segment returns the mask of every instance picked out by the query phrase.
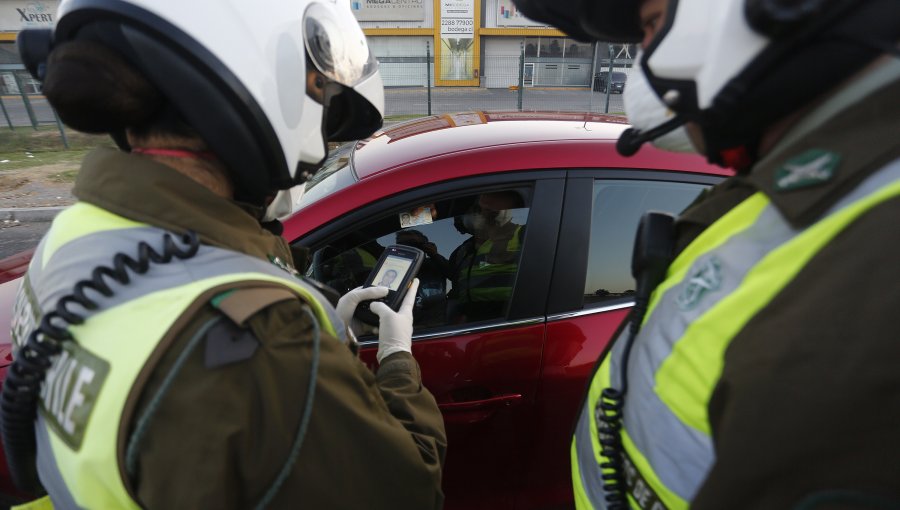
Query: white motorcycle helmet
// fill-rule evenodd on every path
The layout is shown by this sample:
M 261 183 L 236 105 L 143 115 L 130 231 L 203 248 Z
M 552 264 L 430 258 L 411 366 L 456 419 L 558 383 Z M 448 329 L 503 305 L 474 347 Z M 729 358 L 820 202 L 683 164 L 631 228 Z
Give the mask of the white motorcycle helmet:
M 699 124 L 704 138 L 706 155 L 711 162 L 744 170 L 755 162 L 758 140 L 767 128 L 794 111 L 798 111 L 884 53 L 898 54 L 896 44 L 900 36 L 897 0 L 667 0 L 667 18 L 651 43 L 644 50 L 640 65 L 653 91 L 667 107 L 654 106 L 654 98 L 641 97 L 641 91 L 625 89 L 632 105 L 639 105 L 634 129 L 625 130 L 616 147 L 625 156 L 635 153 L 643 143 L 667 136 L 689 121 Z M 577 39 L 605 42 L 639 42 L 642 36 L 639 13 L 643 0 L 513 0 L 528 17 L 562 28 Z M 642 125 L 653 118 L 659 119 L 656 126 Z M 679 149 L 687 148 L 681 140 L 674 140 Z
M 766 129 L 793 112 L 799 111 L 886 52 L 892 52 L 900 33 L 896 0 L 669 0 L 666 21 L 644 52 L 641 66 L 652 88 L 682 121 L 696 122 L 702 130 L 708 160 L 744 171 L 756 161 L 759 140 Z
M 365 138 L 382 126 L 384 106 L 383 86 L 375 59 L 350 8 L 349 0 L 62 0 L 54 30 L 26 30 L 19 34 L 20 50 L 27 68 L 40 80 L 52 47 L 69 40 L 84 39 L 98 42 L 118 52 L 161 92 L 172 108 L 202 137 L 216 156 L 227 166 L 235 183 L 236 199 L 262 205 L 278 191 L 301 183 L 316 171 L 327 155 L 327 142 Z M 110 133 L 124 149 L 128 148 L 121 133 Z M 321 74 L 312 79 L 307 71 L 310 63 Z M 308 80 L 318 81 L 315 94 L 308 86 Z

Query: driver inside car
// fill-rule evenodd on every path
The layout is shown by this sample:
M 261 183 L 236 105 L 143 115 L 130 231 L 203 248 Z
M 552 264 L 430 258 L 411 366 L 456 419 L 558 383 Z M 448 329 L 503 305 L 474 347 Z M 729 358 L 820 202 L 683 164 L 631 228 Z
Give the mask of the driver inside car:
M 452 252 L 450 259 L 452 289 L 449 296 L 448 317 L 452 322 L 469 322 L 493 319 L 503 315 L 510 298 L 517 271 L 525 228 L 512 221 L 512 210 L 525 207 L 521 196 L 513 191 L 500 191 L 481 194 L 468 212 L 456 218 L 455 225 L 460 232 L 471 236 Z

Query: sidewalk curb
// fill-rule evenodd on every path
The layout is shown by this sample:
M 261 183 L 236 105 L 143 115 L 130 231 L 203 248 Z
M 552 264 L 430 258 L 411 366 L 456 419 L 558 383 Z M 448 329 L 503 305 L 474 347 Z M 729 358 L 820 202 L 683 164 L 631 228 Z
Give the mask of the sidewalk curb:
M 47 222 L 52 221 L 54 217 L 66 207 L 36 207 L 34 208 L 0 208 L 0 221 L 10 220 L 11 221 L 17 220 L 21 222 Z

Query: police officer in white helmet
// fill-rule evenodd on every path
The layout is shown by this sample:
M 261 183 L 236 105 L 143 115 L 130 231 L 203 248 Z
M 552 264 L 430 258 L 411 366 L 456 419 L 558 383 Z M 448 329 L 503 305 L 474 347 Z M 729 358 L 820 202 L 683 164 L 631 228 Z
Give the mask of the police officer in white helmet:
M 357 303 L 386 295 L 387 289 L 355 290 L 332 306 L 328 290 L 297 275 L 288 243 L 262 226 L 278 215 L 280 192 L 299 185 L 315 173 L 328 154 L 328 142 L 365 138 L 381 126 L 384 99 L 377 64 L 347 1 L 63 0 L 53 30 L 23 30 L 18 39 L 23 60 L 64 122 L 79 131 L 111 134 L 119 148 L 98 149 L 85 159 L 73 192 L 80 201 L 59 215 L 37 249 L 16 301 L 13 337 L 17 350 L 2 393 L 2 439 L 14 480 L 21 490 L 43 497 L 37 505 L 59 508 L 440 508 L 441 465 L 446 443 L 441 416 L 410 352 L 415 283 L 398 312 L 376 302 L 371 309 L 381 317 L 377 376 L 357 359 L 350 320 Z
M 900 331 L 895 315 L 900 299 L 900 229 L 895 227 L 900 210 L 900 3 L 893 0 L 582 0 L 566 3 L 544 0 L 514 0 L 527 16 L 555 25 L 583 40 L 641 43 L 642 52 L 626 91 L 626 109 L 635 126 L 619 140 L 618 150 L 627 156 L 649 141 L 668 150 L 696 150 L 713 162 L 736 169 L 738 175 L 711 189 L 672 223 L 649 215 L 634 253 L 640 286 L 631 328 L 619 334 L 608 356 L 598 364 L 577 423 L 571 450 L 575 498 L 579 508 L 814 509 L 900 508 L 900 373 L 896 369 Z M 644 276 L 660 265 L 660 282 Z

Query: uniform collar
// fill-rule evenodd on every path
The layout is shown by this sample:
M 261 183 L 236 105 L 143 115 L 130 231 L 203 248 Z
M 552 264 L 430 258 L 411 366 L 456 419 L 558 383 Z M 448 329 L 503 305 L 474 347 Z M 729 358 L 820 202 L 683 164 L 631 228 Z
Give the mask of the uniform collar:
M 870 74 L 858 81 L 806 116 L 797 125 L 751 172 L 748 182 L 765 194 L 793 227 L 802 228 L 812 224 L 832 205 L 869 175 L 900 155 L 900 102 L 896 101 L 900 93 L 900 78 L 892 73 L 876 72 L 874 80 Z M 860 97 L 860 88 L 866 92 Z
M 191 230 L 197 233 L 203 243 L 237 251 L 260 258 L 291 263 L 291 253 L 285 241 L 262 228 L 256 218 L 258 209 L 220 197 L 195 181 L 171 168 L 147 158 L 108 148 L 100 148 L 86 156 L 72 192 L 78 199 L 95 205 L 121 216 L 179 233 Z

